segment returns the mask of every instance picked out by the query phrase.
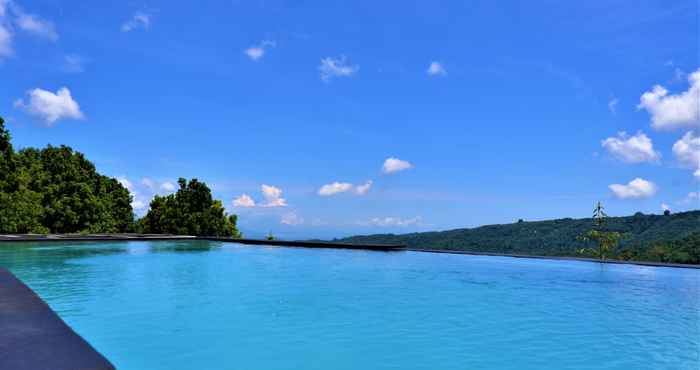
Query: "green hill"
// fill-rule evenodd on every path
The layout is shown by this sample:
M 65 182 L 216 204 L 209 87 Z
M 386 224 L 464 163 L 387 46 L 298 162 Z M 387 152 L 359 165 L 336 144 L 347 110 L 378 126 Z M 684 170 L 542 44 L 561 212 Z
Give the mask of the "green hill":
M 576 219 L 566 218 L 553 220 L 494 225 L 437 232 L 428 232 L 404 234 L 383 234 L 356 236 L 333 240 L 338 242 L 404 244 L 411 248 L 459 250 L 466 251 L 550 256 L 580 256 L 577 251 L 589 245 L 576 238 L 591 229 L 593 224 L 591 219 Z M 690 263 L 700 263 L 700 210 L 666 215 L 647 215 L 640 213 L 626 217 L 611 217 L 606 219 L 606 230 L 624 233 L 624 238 L 615 252 L 615 258 L 667 262 Z

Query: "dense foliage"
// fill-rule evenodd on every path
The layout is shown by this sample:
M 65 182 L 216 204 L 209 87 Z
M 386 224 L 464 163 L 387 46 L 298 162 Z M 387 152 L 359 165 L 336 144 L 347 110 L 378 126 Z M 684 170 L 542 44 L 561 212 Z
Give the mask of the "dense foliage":
M 530 222 L 520 222 L 502 225 L 491 225 L 468 229 L 460 229 L 438 232 L 415 233 L 398 235 L 392 234 L 382 234 L 350 237 L 336 240 L 341 242 L 403 244 L 413 248 L 465 250 L 479 252 L 559 256 L 579 256 L 578 251 L 582 248 L 590 247 L 589 243 L 579 240 L 578 236 L 588 233 L 592 225 L 591 219 L 566 219 Z M 645 215 L 641 213 L 626 217 L 610 217 L 606 219 L 606 231 L 619 233 L 623 236 L 615 250 L 609 252 L 611 258 L 700 264 L 698 245 L 700 238 L 700 210 L 680 213 L 663 215 Z
M 133 217 L 130 194 L 117 180 L 98 174 L 94 166 L 82 154 L 64 146 L 57 147 L 49 146 L 43 149 L 28 148 L 15 152 L 10 141 L 10 136 L 4 125 L 4 121 L 0 117 L 0 233 L 74 233 L 78 232 L 101 233 L 124 232 L 129 231 L 133 225 Z
M 179 178 L 179 190 L 174 194 L 166 196 L 157 196 L 150 202 L 150 209 L 144 218 L 139 221 L 141 230 L 146 233 L 163 233 L 185 235 L 225 236 L 242 237 L 236 226 L 237 219 L 236 215 L 227 216 L 222 205 L 221 201 L 212 199 L 210 190 L 206 184 L 195 179 L 188 181 L 183 178 Z

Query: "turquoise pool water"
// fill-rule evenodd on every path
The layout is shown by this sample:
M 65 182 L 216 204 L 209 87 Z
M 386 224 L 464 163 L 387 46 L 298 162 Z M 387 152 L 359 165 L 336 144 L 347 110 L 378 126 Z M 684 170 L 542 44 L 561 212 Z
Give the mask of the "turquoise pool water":
M 121 370 L 192 369 L 328 370 L 333 369 L 460 369 L 651 369 L 700 369 L 700 270 L 525 259 L 403 252 L 390 253 L 346 250 L 258 247 L 197 241 L 193 242 L 133 242 L 62 244 L 0 244 L 0 265 L 8 268 L 44 298 L 59 315 Z

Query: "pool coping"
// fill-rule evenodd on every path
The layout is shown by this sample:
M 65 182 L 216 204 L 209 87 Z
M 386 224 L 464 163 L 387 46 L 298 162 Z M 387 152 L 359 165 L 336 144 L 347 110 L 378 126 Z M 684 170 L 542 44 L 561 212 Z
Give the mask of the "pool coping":
M 72 329 L 33 291 L 9 271 L 0 267 L 0 327 L 0 368 L 18 370 L 50 369 L 55 370 L 116 370 L 108 360 Z
M 74 234 L 49 234 L 45 235 L 31 234 L 0 235 L 0 245 L 4 242 L 72 242 L 81 241 L 85 242 L 96 241 L 154 241 L 177 240 L 203 240 L 238 243 L 249 245 L 264 245 L 293 247 L 347 249 L 383 251 L 389 252 L 398 251 L 408 251 L 428 253 L 456 254 L 467 255 L 539 259 L 586 262 L 612 264 L 621 264 L 654 267 L 661 267 L 695 269 L 700 269 L 700 265 L 643 261 L 619 260 L 610 259 L 602 260 L 592 258 L 565 256 L 550 256 L 515 254 L 470 251 L 447 249 L 409 248 L 404 245 L 366 244 L 358 244 L 316 241 L 303 241 L 269 240 L 241 238 L 196 236 L 165 234 L 92 234 L 88 235 Z

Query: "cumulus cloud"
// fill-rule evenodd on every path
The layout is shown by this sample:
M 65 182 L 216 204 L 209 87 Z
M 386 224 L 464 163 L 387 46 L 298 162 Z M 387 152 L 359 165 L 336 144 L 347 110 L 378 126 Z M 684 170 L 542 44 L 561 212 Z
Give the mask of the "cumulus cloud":
M 169 182 L 166 181 L 161 184 L 160 187 L 161 190 L 167 193 L 170 193 L 175 192 L 176 188 L 176 187 L 173 183 Z
M 133 210 L 137 212 L 141 212 L 147 208 L 147 204 L 146 200 L 141 197 L 139 193 L 135 189 L 134 184 L 124 176 L 121 176 L 116 178 L 119 183 L 125 188 L 127 189 L 132 197 L 131 205 Z
M 120 28 L 122 32 L 129 32 L 133 30 L 142 29 L 147 30 L 150 28 L 151 20 L 151 16 L 143 12 L 136 12 L 131 18 L 122 24 L 121 28 Z
M 359 70 L 359 66 L 355 65 L 348 65 L 345 55 L 338 58 L 329 57 L 321 59 L 321 63 L 319 67 L 320 77 L 324 82 L 329 82 L 336 77 L 349 77 L 355 74 Z
M 435 61 L 431 62 L 427 70 L 427 74 L 431 76 L 446 76 L 447 72 L 443 65 L 439 62 L 438 61 Z
M 397 158 L 391 157 L 386 159 L 383 165 L 382 170 L 383 173 L 388 174 L 394 173 L 405 170 L 410 169 L 414 167 L 410 162 L 399 159 Z
M 366 222 L 360 222 L 360 224 L 365 225 L 381 227 L 401 227 L 416 226 L 421 224 L 421 217 L 416 217 L 407 219 L 403 219 L 399 217 L 386 217 L 382 218 L 378 217 L 375 217 Z
M 652 182 L 640 178 L 636 178 L 627 184 L 612 184 L 608 186 L 615 196 L 621 199 L 630 199 L 645 198 L 653 196 L 657 190 L 657 186 Z
M 653 162 L 658 162 L 661 156 L 659 152 L 654 150 L 652 140 L 643 133 L 640 132 L 635 135 L 630 137 L 624 132 L 620 132 L 617 137 L 610 137 L 601 141 L 601 145 L 614 157 L 624 162 L 630 163 Z
M 694 170 L 695 170 L 694 175 L 700 181 L 700 137 L 693 132 L 688 132 L 679 140 L 673 145 L 672 150 L 679 163 Z
M 251 60 L 256 61 L 262 58 L 265 54 L 267 49 L 271 47 L 276 47 L 276 42 L 268 40 L 264 40 L 258 45 L 252 46 L 244 50 L 244 52 Z
M 58 35 L 55 30 L 53 23 L 42 19 L 35 15 L 31 14 L 19 13 L 16 17 L 15 22 L 18 28 L 29 33 L 55 41 L 58 39 Z
M 688 76 L 689 86 L 688 90 L 676 95 L 670 95 L 667 89 L 660 85 L 654 86 L 651 91 L 647 91 L 641 96 L 638 109 L 644 109 L 651 115 L 652 127 L 659 130 L 669 130 L 687 127 L 700 127 L 700 68 Z
M 84 116 L 78 104 L 73 98 L 68 88 L 62 87 L 55 93 L 38 88 L 28 91 L 29 100 L 26 102 L 21 99 L 17 99 L 14 104 L 16 108 L 24 110 L 28 113 L 43 120 L 50 126 L 60 119 L 82 119 Z
M 236 207 L 244 207 L 246 208 L 255 207 L 256 205 L 255 201 L 248 195 L 247 194 L 243 194 L 233 200 L 233 206 Z
M 368 180 L 365 184 L 359 185 L 355 187 L 355 193 L 359 195 L 364 195 L 368 193 L 373 183 L 373 181 L 372 180 Z
M 296 225 L 300 225 L 304 223 L 304 219 L 301 217 L 295 212 L 289 212 L 282 215 L 280 221 L 281 224 L 294 226 Z
M 133 186 L 131 182 L 125 177 L 121 176 L 116 178 L 119 183 L 125 188 L 130 191 L 133 190 Z
M 334 183 L 324 185 L 318 190 L 318 194 L 322 196 L 329 196 L 349 191 L 353 188 L 353 185 L 350 183 L 332 182 Z
M 165 181 L 160 183 L 148 177 L 144 177 L 137 181 L 130 180 L 125 176 L 120 176 L 116 178 L 130 193 L 132 197 L 132 202 L 131 204 L 134 211 L 139 214 L 144 214 L 148 209 L 151 201 L 155 195 L 164 195 L 176 191 L 176 187 L 171 181 Z
M 261 187 L 261 192 L 265 202 L 256 202 L 253 198 L 246 194 L 243 194 L 233 200 L 233 205 L 237 207 L 284 207 L 288 205 L 286 200 L 282 196 L 282 190 L 279 188 L 271 185 L 263 184 Z
M 347 192 L 352 192 L 357 195 L 364 195 L 368 193 L 373 183 L 373 180 L 369 180 L 363 184 L 359 185 L 355 185 L 351 183 L 343 182 L 335 182 L 321 186 L 318 191 L 318 195 L 323 196 L 331 196 Z
M 262 205 L 264 207 L 282 207 L 287 206 L 286 200 L 281 197 L 283 191 L 279 188 L 271 185 L 262 184 L 261 189 L 263 196 L 266 200 L 267 203 Z
M 141 200 L 142 199 L 133 198 L 133 200 L 131 203 L 132 208 L 135 212 L 139 212 L 143 211 L 147 209 L 148 205 L 145 201 Z

